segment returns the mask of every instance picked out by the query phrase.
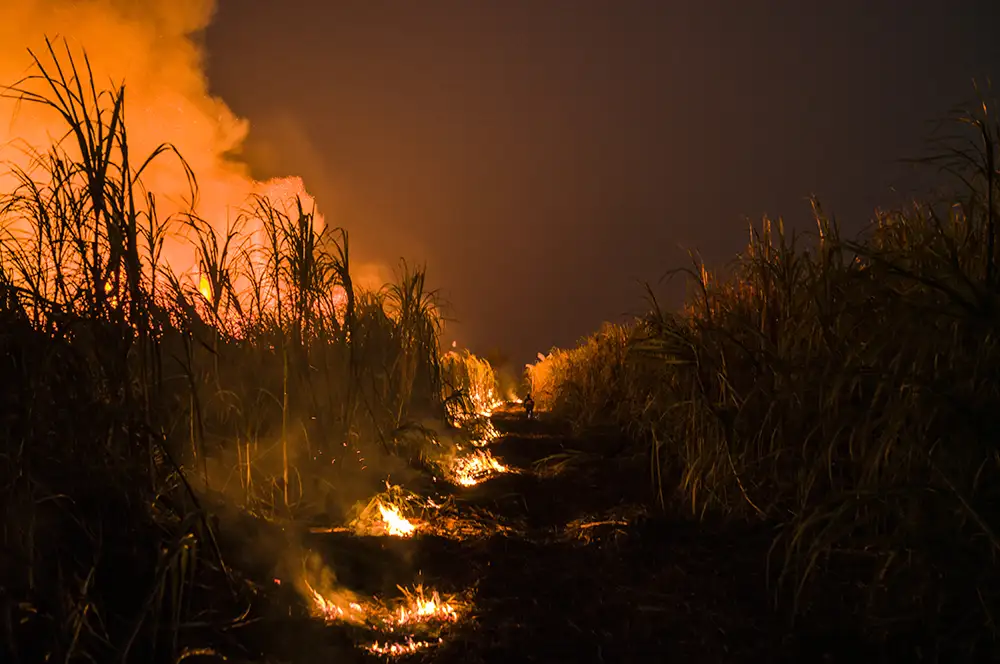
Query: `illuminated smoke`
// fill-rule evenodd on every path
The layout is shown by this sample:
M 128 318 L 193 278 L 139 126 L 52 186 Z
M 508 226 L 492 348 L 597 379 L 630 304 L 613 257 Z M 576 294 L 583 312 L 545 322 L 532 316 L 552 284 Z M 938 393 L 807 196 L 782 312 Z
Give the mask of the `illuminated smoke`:
M 10 85 L 32 72 L 28 49 L 48 60 L 44 38 L 51 38 L 59 53 L 64 51 L 63 38 L 81 65 L 83 51 L 89 58 L 98 90 L 125 83 L 126 117 L 132 155 L 143 158 L 161 143 L 172 143 L 189 163 L 197 178 L 200 193 L 196 213 L 221 231 L 253 194 L 262 194 L 281 204 L 299 195 L 308 211 L 314 203 L 297 176 L 257 182 L 239 157 L 249 124 L 235 115 L 222 100 L 209 94 L 199 36 L 212 18 L 215 3 L 210 0 L 19 0 L 0 3 L 0 84 Z M 3 98 L 0 102 L 0 161 L 26 167 L 30 162 L 24 146 L 43 152 L 67 131 L 64 122 L 48 109 Z M 160 217 L 186 210 L 189 189 L 185 174 L 175 160 L 162 159 L 151 167 L 144 179 L 147 188 L 156 193 Z M 167 246 L 167 258 L 179 272 L 192 268 L 192 252 L 176 240 Z M 10 191 L 13 186 L 7 167 L 0 168 L 0 191 Z

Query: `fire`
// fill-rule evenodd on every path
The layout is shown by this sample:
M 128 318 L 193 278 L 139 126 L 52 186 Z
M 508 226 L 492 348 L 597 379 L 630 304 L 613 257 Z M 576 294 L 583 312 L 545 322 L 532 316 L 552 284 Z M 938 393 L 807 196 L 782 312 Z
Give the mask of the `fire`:
M 379 503 L 379 509 L 385 529 L 389 535 L 403 537 L 409 537 L 415 532 L 416 528 L 412 523 L 401 515 L 397 507 L 393 505 L 386 505 Z
M 405 538 L 413 536 L 416 531 L 424 525 L 420 522 L 412 520 L 404 516 L 399 505 L 404 499 L 401 488 L 391 486 L 387 484 L 387 491 L 374 497 L 350 525 L 350 529 L 360 536 L 392 536 Z
M 105 283 L 104 288 L 105 293 L 108 295 L 108 302 L 112 308 L 116 308 L 118 305 L 118 299 L 114 292 L 114 288 L 112 283 L 109 281 Z
M 427 592 L 421 584 L 410 590 L 399 588 L 403 593 L 403 600 L 390 604 L 374 600 L 359 601 L 346 592 L 327 597 L 315 590 L 306 581 L 305 586 L 310 596 L 314 615 L 327 622 L 340 622 L 358 626 L 363 626 L 386 635 L 398 636 L 401 640 L 376 641 L 365 646 L 366 650 L 375 655 L 400 656 L 414 653 L 444 642 L 440 636 L 441 630 L 447 626 L 459 622 L 463 613 L 462 606 L 457 598 L 444 599 L 437 591 Z
M 339 621 L 354 624 L 367 624 L 390 632 L 402 627 L 459 622 L 461 614 L 457 598 L 443 599 L 437 591 L 431 591 L 429 595 L 422 585 L 417 585 L 411 590 L 401 589 L 404 595 L 402 602 L 395 607 L 376 601 L 358 601 L 344 597 L 325 597 L 306 583 L 307 588 L 311 595 L 315 614 L 329 622 Z
M 480 449 L 466 456 L 455 457 L 449 467 L 449 478 L 458 485 L 467 487 L 475 485 L 497 474 L 509 472 L 509 468 L 500 463 L 489 450 Z
M 474 412 L 465 412 L 457 408 L 453 408 L 451 414 L 456 425 L 460 427 L 467 422 L 479 418 L 489 418 L 496 409 L 504 405 L 503 400 L 499 399 L 494 391 L 493 392 L 492 388 L 483 390 L 471 389 L 469 392 L 469 399 L 474 408 Z
M 314 612 L 329 622 L 340 621 L 352 624 L 362 624 L 366 621 L 369 611 L 359 603 L 354 601 L 344 601 L 339 598 L 326 598 L 306 584 L 312 595 Z
M 367 647 L 368 652 L 378 655 L 389 656 L 403 656 L 412 654 L 444 642 L 439 638 L 436 644 L 428 641 L 415 641 L 411 638 L 407 638 L 403 643 L 389 643 L 381 644 L 377 641 Z
M 454 342 L 451 349 L 441 356 L 443 374 L 448 377 L 446 381 L 448 391 L 446 405 L 451 423 L 458 428 L 463 428 L 469 423 L 478 419 L 490 417 L 495 409 L 503 405 L 503 401 L 497 393 L 495 371 L 486 359 L 477 357 L 467 350 L 458 351 Z
M 485 419 L 478 428 L 477 437 L 472 442 L 473 445 L 479 447 L 483 447 L 501 436 L 498 430 L 490 419 Z
M 442 600 L 437 591 L 433 591 L 430 597 L 426 596 L 423 587 L 418 585 L 411 593 L 404 592 L 407 599 L 407 605 L 400 606 L 395 615 L 395 625 L 402 626 L 432 621 L 445 622 L 457 622 L 459 618 L 459 613 L 456 607 L 450 602 Z
M 204 300 L 212 301 L 212 291 L 211 284 L 208 278 L 203 275 L 200 279 L 198 289 L 199 293 L 206 299 Z

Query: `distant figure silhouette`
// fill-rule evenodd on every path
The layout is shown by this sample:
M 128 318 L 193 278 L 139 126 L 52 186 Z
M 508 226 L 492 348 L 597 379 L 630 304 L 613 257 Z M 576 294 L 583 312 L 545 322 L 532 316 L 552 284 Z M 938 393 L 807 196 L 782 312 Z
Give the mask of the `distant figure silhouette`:
M 533 413 L 535 404 L 529 392 L 523 402 L 523 405 L 525 409 L 528 419 L 533 419 L 534 417 Z

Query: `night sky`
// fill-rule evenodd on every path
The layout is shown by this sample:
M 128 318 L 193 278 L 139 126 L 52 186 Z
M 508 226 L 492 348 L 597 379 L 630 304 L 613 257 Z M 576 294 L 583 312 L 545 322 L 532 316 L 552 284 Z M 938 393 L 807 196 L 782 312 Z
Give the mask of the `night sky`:
M 206 37 L 211 90 L 252 123 L 246 155 L 258 177 L 301 174 L 329 223 L 350 229 L 355 260 L 392 263 L 402 256 L 428 265 L 430 281 L 440 286 L 460 324 L 448 334 L 480 353 L 498 347 L 521 363 L 554 345 L 567 346 L 601 324 L 642 310 L 642 281 L 657 281 L 666 270 L 686 263 L 685 249 L 698 249 L 711 264 L 721 265 L 744 247 L 747 218 L 782 215 L 795 228 L 812 229 L 806 196 L 815 192 L 847 229 L 859 229 L 875 206 L 894 202 L 891 185 L 905 191 L 913 177 L 896 160 L 921 153 L 930 122 L 973 96 L 972 80 L 1000 74 L 999 2 L 922 0 L 697 2 L 582 0 L 371 2 L 223 0 Z M 681 288 L 665 291 L 671 305 L 678 305 Z

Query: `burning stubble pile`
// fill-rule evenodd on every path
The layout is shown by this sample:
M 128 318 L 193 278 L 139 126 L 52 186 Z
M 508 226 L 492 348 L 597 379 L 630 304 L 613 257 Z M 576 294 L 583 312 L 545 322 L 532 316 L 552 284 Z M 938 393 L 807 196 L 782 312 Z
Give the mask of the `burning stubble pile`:
M 411 590 L 403 589 L 403 599 L 393 605 L 372 601 L 360 601 L 356 598 L 334 593 L 325 595 L 310 587 L 315 612 L 318 617 L 329 622 L 340 622 L 364 627 L 372 632 L 385 634 L 385 641 L 374 641 L 364 646 L 367 651 L 376 655 L 395 656 L 411 654 L 430 647 L 443 641 L 442 635 L 446 626 L 458 622 L 465 602 L 453 597 L 444 599 L 436 592 L 428 593 L 420 584 Z
M 358 646 L 369 654 L 383 658 L 394 658 L 415 654 L 442 645 L 453 627 L 470 620 L 473 601 L 473 590 L 445 594 L 419 583 L 397 586 L 400 596 L 393 599 L 366 597 L 338 586 L 323 564 L 313 564 L 314 570 L 302 579 L 300 591 L 310 604 L 310 612 L 317 619 L 327 623 L 354 628 Z M 373 497 L 347 527 L 310 528 L 311 535 L 337 535 L 361 538 L 398 538 L 403 540 L 430 537 L 459 541 L 507 532 L 510 528 L 490 517 L 459 509 L 452 497 L 428 498 L 387 482 L 385 491 Z M 456 444 L 453 452 L 435 464 L 437 478 L 458 491 L 476 486 L 495 476 L 515 472 L 493 456 L 488 446 L 501 436 L 485 412 L 474 422 L 463 423 L 475 431 L 466 445 Z

